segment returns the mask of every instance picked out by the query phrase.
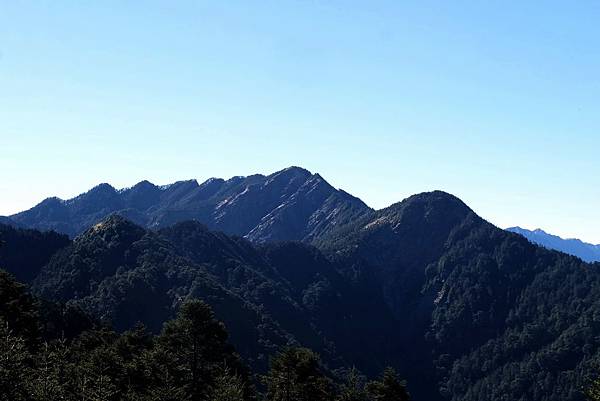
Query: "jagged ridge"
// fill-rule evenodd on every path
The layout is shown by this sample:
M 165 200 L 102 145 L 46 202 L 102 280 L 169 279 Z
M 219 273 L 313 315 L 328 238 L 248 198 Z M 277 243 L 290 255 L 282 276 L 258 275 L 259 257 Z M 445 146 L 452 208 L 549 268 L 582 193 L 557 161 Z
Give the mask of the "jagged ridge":
M 298 167 L 291 167 L 267 176 L 254 175 L 226 180 L 212 178 L 201 184 L 194 180 L 181 181 L 165 186 L 157 186 L 147 181 L 143 181 L 130 188 L 118 190 L 107 184 L 100 184 L 89 191 L 72 199 L 64 201 L 57 198 L 49 198 L 29 210 L 11 216 L 11 220 L 24 226 L 44 230 L 55 230 L 73 237 L 109 215 L 117 213 L 143 226 L 150 228 L 166 227 L 180 221 L 195 220 L 202 222 L 212 229 L 247 237 L 251 240 L 260 242 L 272 240 L 302 240 L 309 241 L 322 235 L 332 228 L 346 223 L 372 211 L 362 201 L 332 187 L 319 175 Z

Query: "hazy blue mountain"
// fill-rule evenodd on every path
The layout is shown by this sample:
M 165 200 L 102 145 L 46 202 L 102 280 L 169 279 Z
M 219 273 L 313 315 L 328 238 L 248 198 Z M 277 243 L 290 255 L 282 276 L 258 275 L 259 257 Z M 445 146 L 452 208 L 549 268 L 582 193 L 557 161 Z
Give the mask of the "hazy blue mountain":
M 0 224 L 9 225 L 9 226 L 18 227 L 19 225 L 13 220 L 8 217 L 4 216 L 0 216 Z
M 508 228 L 505 230 L 522 235 L 531 241 L 547 248 L 557 250 L 572 255 L 576 256 L 587 262 L 595 262 L 600 261 L 600 245 L 596 245 L 584 242 L 578 239 L 564 239 L 558 236 L 547 233 L 540 229 L 533 230 L 528 230 L 517 226 Z
M 52 229 L 72 237 L 81 233 L 110 214 L 117 213 L 144 227 L 151 228 L 165 227 L 181 221 L 194 220 L 201 222 L 210 228 L 230 234 L 244 236 L 253 241 L 286 240 L 312 240 L 332 228 L 346 223 L 372 211 L 361 200 L 331 186 L 319 175 L 298 167 L 291 167 L 267 176 L 259 175 L 236 177 L 226 180 L 213 178 L 199 185 L 195 180 L 177 182 L 166 186 L 157 186 L 147 181 L 143 181 L 130 188 L 118 190 L 107 184 L 100 184 L 89 191 L 72 199 L 49 198 L 29 210 L 10 216 L 13 221 L 23 226 L 43 230 Z

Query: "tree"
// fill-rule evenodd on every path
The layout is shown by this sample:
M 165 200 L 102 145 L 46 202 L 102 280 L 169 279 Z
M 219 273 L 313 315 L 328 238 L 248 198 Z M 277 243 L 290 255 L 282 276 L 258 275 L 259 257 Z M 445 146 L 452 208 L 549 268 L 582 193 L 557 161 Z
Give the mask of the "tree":
M 168 369 L 163 367 L 150 383 L 149 396 L 149 400 L 154 401 L 190 401 L 190 396 L 183 388 L 178 385 L 178 381 L 172 376 Z
M 74 369 L 71 371 L 74 391 L 82 401 L 106 401 L 121 400 L 128 380 L 124 360 L 118 353 L 115 344 L 119 337 L 117 333 L 106 328 L 85 332 L 79 335 L 73 342 L 70 347 L 73 354 Z
M 31 357 L 26 347 L 23 338 L 14 336 L 7 323 L 0 317 L 0 401 L 19 401 L 27 399 L 27 390 L 28 384 L 27 380 L 29 371 L 27 362 Z
M 272 401 L 329 401 L 333 399 L 333 394 L 331 381 L 325 376 L 320 367 L 320 360 L 317 354 L 306 348 L 287 348 L 280 352 L 272 359 L 270 369 L 264 380 L 267 387 L 267 400 Z
M 337 399 L 339 401 L 368 401 L 367 393 L 365 389 L 364 381 L 357 369 L 354 367 L 347 372 L 345 383 L 340 386 L 340 390 Z
M 34 400 L 39 401 L 56 401 L 68 399 L 68 381 L 69 383 L 67 368 L 69 350 L 64 339 L 52 343 L 47 343 L 42 344 L 40 352 L 37 352 L 35 368 L 31 375 L 30 392 Z
M 154 338 L 146 329 L 142 324 L 137 324 L 133 329 L 124 333 L 115 341 L 114 346 L 117 354 L 123 362 L 123 368 L 126 381 L 122 381 L 122 389 L 123 393 L 131 395 L 130 398 L 134 397 L 133 395 L 145 394 L 152 385 L 154 380 L 161 381 L 157 378 L 161 375 L 152 373 L 158 371 L 160 366 L 160 359 L 151 357 L 154 346 Z
M 223 364 L 230 366 L 234 373 L 242 374 L 244 370 L 238 356 L 234 352 L 233 348 L 227 341 L 227 333 L 223 324 L 215 319 L 212 309 L 204 302 L 197 300 L 191 300 L 184 303 L 175 319 L 166 323 L 158 340 L 157 352 L 161 352 L 166 358 L 163 362 L 169 371 L 170 375 L 178 380 L 177 384 L 184 389 L 191 397 L 191 401 L 199 401 L 209 396 L 208 391 L 215 382 L 219 367 Z
M 399 379 L 396 372 L 393 368 L 389 367 L 384 370 L 384 371 L 380 380 L 372 381 L 367 384 L 367 390 L 373 401 L 409 401 L 410 397 L 407 391 L 405 382 Z
M 213 388 L 211 392 L 210 401 L 244 401 L 246 392 L 245 389 L 246 385 L 240 376 L 231 372 L 229 368 L 225 367 L 220 375 L 216 379 Z
M 589 387 L 585 392 L 586 397 L 591 401 L 600 401 L 600 378 L 598 378 L 593 381 Z
M 126 379 L 123 363 L 110 346 L 101 346 L 89 352 L 84 360 L 80 361 L 78 368 L 79 372 L 78 379 L 78 389 L 77 393 L 81 395 L 83 401 L 116 401 L 121 399 L 120 395 L 119 382 Z
M 13 335 L 23 338 L 27 345 L 32 345 L 39 340 L 40 332 L 38 305 L 34 298 L 28 294 L 24 285 L 18 282 L 7 272 L 0 270 L 0 318 L 7 324 L 8 324 Z

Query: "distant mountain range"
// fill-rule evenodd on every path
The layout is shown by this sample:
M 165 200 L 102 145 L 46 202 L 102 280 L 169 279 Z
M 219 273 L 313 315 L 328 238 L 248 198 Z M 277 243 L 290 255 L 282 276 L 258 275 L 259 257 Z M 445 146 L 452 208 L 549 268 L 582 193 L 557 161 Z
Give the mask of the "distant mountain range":
M 53 230 L 73 237 L 108 216 L 116 213 L 144 227 L 155 229 L 168 226 L 181 221 L 196 220 L 215 230 L 246 237 L 253 241 L 260 242 L 276 240 L 311 240 L 334 228 L 373 211 L 359 199 L 334 188 L 319 175 L 298 167 L 291 167 L 267 176 L 257 175 L 235 177 L 227 180 L 214 178 L 200 184 L 195 180 L 181 181 L 163 186 L 157 186 L 147 181 L 143 181 L 130 188 L 118 190 L 107 184 L 100 184 L 87 192 L 69 200 L 49 198 L 29 210 L 11 216 L 5 223 L 43 230 Z
M 525 229 L 517 226 L 508 228 L 505 230 L 522 235 L 529 240 L 546 248 L 556 250 L 576 256 L 587 262 L 596 262 L 600 261 L 600 245 L 596 245 L 584 242 L 578 239 L 564 239 L 558 236 L 550 234 L 540 229 L 532 230 Z
M 113 214 L 118 214 L 145 228 L 158 229 L 183 221 L 194 220 L 203 223 L 210 229 L 244 237 L 254 242 L 297 240 L 311 243 L 333 230 L 375 212 L 359 199 L 333 187 L 318 174 L 313 174 L 305 169 L 293 166 L 266 176 L 258 174 L 247 176 L 239 176 L 228 179 L 212 178 L 200 184 L 196 180 L 180 181 L 168 185 L 158 186 L 144 180 L 130 188 L 116 189 L 105 182 L 74 198 L 65 200 L 54 197 L 48 198 L 30 209 L 11 216 L 0 216 L 0 223 L 17 227 L 56 231 L 73 237 L 81 233 L 94 224 Z M 522 235 L 536 244 L 576 256 L 587 262 L 600 261 L 600 245 L 589 244 L 576 239 L 565 239 L 547 233 L 540 229 L 531 231 L 517 226 L 505 230 Z
M 0 224 L 10 225 L 16 227 L 20 226 L 16 223 L 16 222 L 9 218 L 5 216 L 0 216 Z
M 600 367 L 600 268 L 572 256 L 537 246 L 520 235 L 501 230 L 479 217 L 459 199 L 442 191 L 417 194 L 382 210 L 371 210 L 359 200 L 331 187 L 319 176 L 297 167 L 270 174 L 196 183 L 192 181 L 158 187 L 146 182 L 121 191 L 104 184 L 70 201 L 50 200 L 10 218 L 19 225 L 58 229 L 67 235 L 1 225 L 0 265 L 26 283 L 40 297 L 74 305 L 124 331 L 140 320 L 155 332 L 165 320 L 172 317 L 183 299 L 198 297 L 210 304 L 228 329 L 232 341 L 249 365 L 263 369 L 273 351 L 287 344 L 301 344 L 319 352 L 330 369 L 354 365 L 369 376 L 381 371 L 382 366 L 392 365 L 406 378 L 415 401 L 495 401 L 500 399 L 542 401 L 584 401 L 582 390 Z

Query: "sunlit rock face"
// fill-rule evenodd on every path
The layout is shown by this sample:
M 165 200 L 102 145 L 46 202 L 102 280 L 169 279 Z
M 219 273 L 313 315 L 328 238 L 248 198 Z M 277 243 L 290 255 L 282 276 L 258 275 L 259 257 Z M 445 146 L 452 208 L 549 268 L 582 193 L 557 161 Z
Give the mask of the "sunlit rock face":
M 48 198 L 33 208 L 10 217 L 13 224 L 45 230 L 55 230 L 74 237 L 111 214 L 119 214 L 142 226 L 155 229 L 168 226 L 181 221 L 196 220 L 215 230 L 246 237 L 253 241 L 260 242 L 275 240 L 298 240 L 311 241 L 333 228 L 372 212 L 361 200 L 331 186 L 319 175 L 298 167 L 291 167 L 270 175 L 254 175 L 243 177 L 234 177 L 228 180 L 213 178 L 201 184 L 195 180 L 181 181 L 169 185 L 157 186 L 147 181 L 143 181 L 130 188 L 118 190 L 107 184 L 100 184 L 89 191 L 69 200 Z

